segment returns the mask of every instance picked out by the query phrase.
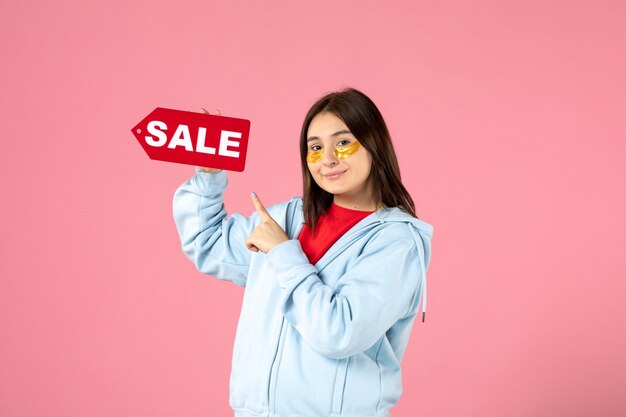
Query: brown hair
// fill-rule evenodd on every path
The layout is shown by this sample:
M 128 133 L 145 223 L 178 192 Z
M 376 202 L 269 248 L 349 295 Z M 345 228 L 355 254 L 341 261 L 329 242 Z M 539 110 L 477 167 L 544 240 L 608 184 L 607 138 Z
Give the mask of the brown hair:
M 351 132 L 372 156 L 372 163 L 369 179 L 373 183 L 374 201 L 376 206 L 398 207 L 416 218 L 414 202 L 401 181 L 400 172 L 396 156 L 386 124 L 380 112 L 371 99 L 361 92 L 353 88 L 347 88 L 337 92 L 330 93 L 319 99 L 309 110 L 302 125 L 300 141 L 300 151 L 303 181 L 303 209 L 306 224 L 314 231 L 320 216 L 326 213 L 333 200 L 333 195 L 325 191 L 317 185 L 310 172 L 306 161 L 307 149 L 307 135 L 310 123 L 315 116 L 324 112 L 332 113 L 343 121 Z

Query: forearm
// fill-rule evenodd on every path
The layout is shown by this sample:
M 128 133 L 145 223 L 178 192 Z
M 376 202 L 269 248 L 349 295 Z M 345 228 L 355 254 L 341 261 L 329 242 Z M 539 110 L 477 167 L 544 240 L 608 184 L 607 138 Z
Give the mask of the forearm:
M 334 289 L 328 286 L 320 279 L 317 269 L 309 263 L 297 240 L 291 240 L 275 247 L 267 256 L 275 270 L 276 278 L 282 290 L 281 307 L 282 313 L 309 344 L 323 355 L 334 358 L 346 357 L 365 350 L 371 346 L 398 320 L 409 312 L 414 295 L 418 288 L 419 267 L 412 243 L 400 242 L 375 250 L 375 254 L 357 263 L 338 280 L 339 284 Z M 382 267 L 375 267 L 371 259 L 389 259 L 390 263 Z
M 224 171 L 214 173 L 198 172 L 175 191 L 173 202 L 173 212 L 176 225 L 184 253 L 194 264 L 198 270 L 221 279 L 228 279 L 239 285 L 245 285 L 245 276 L 247 272 L 248 264 L 246 254 L 237 247 L 237 241 L 241 234 L 237 232 L 236 218 L 226 220 L 227 213 L 223 203 L 224 192 L 228 182 Z

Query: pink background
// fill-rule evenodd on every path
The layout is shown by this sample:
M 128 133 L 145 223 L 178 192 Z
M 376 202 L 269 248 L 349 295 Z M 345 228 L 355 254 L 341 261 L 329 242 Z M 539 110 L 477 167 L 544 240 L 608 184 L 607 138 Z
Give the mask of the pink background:
M 626 416 L 625 311 L 626 279 L 626 1 L 408 1 L 226 2 L 188 2 L 111 1 L 4 2 L 0 8 L 1 82 L 0 105 L 1 161 L 0 416 L 229 416 L 228 391 L 231 351 L 243 289 L 199 274 L 182 253 L 170 209 L 175 188 L 193 174 L 192 167 L 149 160 L 129 130 L 156 106 L 187 110 L 220 108 L 224 115 L 252 120 L 248 161 L 245 173 L 232 173 L 225 203 L 231 212 L 251 213 L 250 191 L 256 191 L 267 205 L 301 194 L 297 142 L 301 122 L 309 106 L 325 92 L 353 85 L 372 97 L 388 122 L 399 157 L 404 181 L 416 201 L 419 216 L 434 225 L 433 257 L 429 275 L 429 314 L 425 324 L 416 324 L 403 366 L 406 390 L 393 416 Z

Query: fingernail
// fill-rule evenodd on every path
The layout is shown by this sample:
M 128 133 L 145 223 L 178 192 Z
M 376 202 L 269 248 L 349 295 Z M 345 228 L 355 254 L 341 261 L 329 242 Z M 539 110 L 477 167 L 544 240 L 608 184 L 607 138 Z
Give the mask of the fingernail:
M 257 198 L 257 196 L 255 192 L 251 192 L 251 197 L 256 198 Z

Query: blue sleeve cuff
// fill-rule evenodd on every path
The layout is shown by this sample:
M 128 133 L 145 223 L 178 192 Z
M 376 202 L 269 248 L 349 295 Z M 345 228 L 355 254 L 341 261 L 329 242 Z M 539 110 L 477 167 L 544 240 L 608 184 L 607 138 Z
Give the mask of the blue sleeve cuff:
M 215 173 L 211 172 L 207 172 L 200 170 L 196 169 L 196 173 L 190 180 L 191 184 L 195 186 L 200 190 L 202 194 L 207 194 L 214 193 L 219 190 L 219 191 L 223 191 L 226 187 L 228 183 L 226 172 L 223 170 Z

